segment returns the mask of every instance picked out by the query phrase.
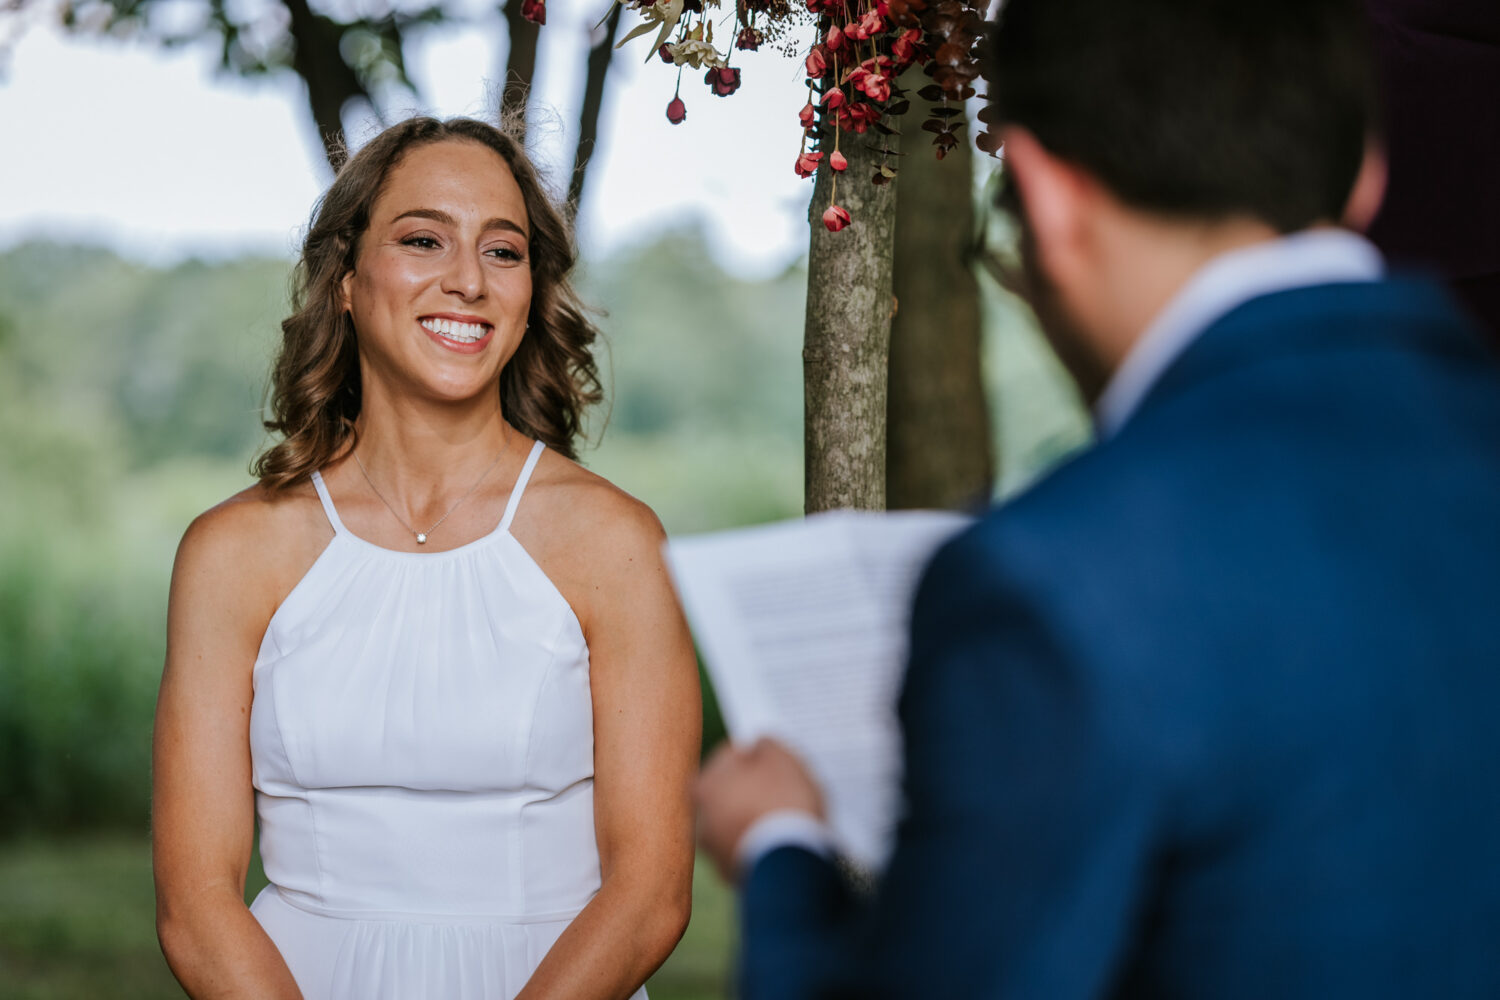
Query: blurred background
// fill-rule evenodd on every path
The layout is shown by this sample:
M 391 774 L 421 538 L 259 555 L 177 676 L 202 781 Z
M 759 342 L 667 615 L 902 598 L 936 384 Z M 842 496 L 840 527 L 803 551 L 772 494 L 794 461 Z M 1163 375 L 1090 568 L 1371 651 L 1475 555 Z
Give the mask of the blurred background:
M 193 515 L 249 484 L 248 461 L 267 441 L 259 423 L 267 370 L 287 307 L 291 260 L 316 196 L 332 177 L 311 104 L 316 85 L 297 72 L 283 36 L 301 4 L 271 0 L 129 0 L 81 6 L 11 0 L 0 17 L 0 120 L 7 138 L 0 179 L 0 995 L 17 999 L 180 996 L 155 944 L 148 833 L 150 720 L 163 656 L 166 589 L 176 541 Z M 799 516 L 802 509 L 801 351 L 811 183 L 793 175 L 805 84 L 791 38 L 740 57 L 745 86 L 724 100 L 685 79 L 686 123 L 673 127 L 664 116 L 677 74 L 654 60 L 647 38 L 626 44 L 610 64 L 579 214 L 582 295 L 599 310 L 609 401 L 595 418 L 583 461 L 651 505 L 674 535 Z M 411 111 L 494 116 L 516 19 L 489 2 L 430 8 L 349 4 L 318 16 L 349 29 L 334 41 L 361 87 L 337 112 L 351 145 Z M 931 281 L 978 316 L 990 475 L 996 495 L 1013 490 L 1087 439 L 1087 421 L 1022 309 L 970 254 Z M 587 99 L 587 64 L 607 2 L 554 2 L 533 54 L 527 139 L 560 196 L 568 189 Z M 655 1000 L 724 997 L 732 959 L 733 915 L 729 894 L 700 866 L 694 918 L 683 944 L 649 986 Z M 1006 236 L 986 210 L 994 160 L 955 154 L 939 165 L 943 187 L 977 212 L 956 234 L 970 249 Z M 723 735 L 708 691 L 706 742 Z

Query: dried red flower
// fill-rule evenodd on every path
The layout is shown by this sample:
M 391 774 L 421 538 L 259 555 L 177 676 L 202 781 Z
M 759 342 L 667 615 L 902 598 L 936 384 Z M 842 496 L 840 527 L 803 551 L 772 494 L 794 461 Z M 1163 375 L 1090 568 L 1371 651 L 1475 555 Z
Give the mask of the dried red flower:
M 811 176 L 817 171 L 819 161 L 823 158 L 823 152 L 802 152 L 797 158 L 794 169 L 798 176 L 806 178 Z
M 681 100 L 679 96 L 675 96 L 667 106 L 666 111 L 666 116 L 672 124 L 680 124 L 685 120 L 686 114 L 685 103 Z
M 913 28 L 905 31 L 892 43 L 892 53 L 899 65 L 905 67 L 915 61 L 918 57 L 923 36 L 921 30 Z
M 841 172 L 847 169 L 848 164 L 845 156 L 839 150 L 834 150 L 829 157 L 829 165 L 833 170 Z
M 822 214 L 822 221 L 830 232 L 838 232 L 850 224 L 852 220 L 849 213 L 842 206 L 832 205 Z
M 806 76 L 815 79 L 821 79 L 827 72 L 826 51 L 822 45 L 816 45 L 806 58 L 805 63 Z
M 858 91 L 862 92 L 872 100 L 882 102 L 889 100 L 891 85 L 890 77 L 883 71 L 884 67 L 879 59 L 870 59 L 863 63 L 849 74 L 848 82 Z
M 825 39 L 825 43 L 829 51 L 837 52 L 843 46 L 845 39 L 843 30 L 835 23 L 828 31 Z
M 856 100 L 849 103 L 837 111 L 839 126 L 844 130 L 863 135 L 872 124 L 880 120 L 882 112 L 869 102 Z
M 799 120 L 804 130 L 813 126 L 815 118 L 815 108 L 812 102 L 809 100 L 799 112 Z
M 825 107 L 831 110 L 836 110 L 845 104 L 846 100 L 846 96 L 840 88 L 836 87 L 832 87 L 822 95 L 821 102 Z
M 671 64 L 674 62 L 673 56 L 669 44 L 664 42 L 659 48 L 657 53 L 659 57 L 664 63 Z
M 729 96 L 739 89 L 740 83 L 740 69 L 724 67 L 708 69 L 705 76 L 705 83 L 709 85 L 716 96 Z
M 882 74 L 870 74 L 866 79 L 862 88 L 865 94 L 872 100 L 880 102 L 889 101 L 891 93 L 891 82 L 889 76 Z
M 736 47 L 741 50 L 757 51 L 764 36 L 760 31 L 747 25 L 740 32 L 736 41 Z
M 523 18 L 539 25 L 546 25 L 546 15 L 545 0 L 522 0 L 521 13 Z
M 849 38 L 859 40 L 866 40 L 880 34 L 887 28 L 878 11 L 871 9 L 861 19 L 846 26 L 843 33 Z

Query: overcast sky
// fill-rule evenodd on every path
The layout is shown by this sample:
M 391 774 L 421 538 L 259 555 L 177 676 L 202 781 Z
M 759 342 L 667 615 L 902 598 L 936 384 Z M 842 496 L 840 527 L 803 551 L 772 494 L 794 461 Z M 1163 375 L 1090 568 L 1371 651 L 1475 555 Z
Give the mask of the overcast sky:
M 0 248 L 31 238 L 102 243 L 139 258 L 166 264 L 192 254 L 221 258 L 250 251 L 290 255 L 314 200 L 330 178 L 307 111 L 300 80 L 289 73 L 251 81 L 219 75 L 212 43 L 168 52 L 129 42 L 69 39 L 39 18 L 13 47 L 0 90 L 0 117 L 6 151 L 0 158 Z M 730 98 L 714 98 L 692 70 L 683 75 L 687 122 L 672 127 L 663 116 L 674 85 L 674 71 L 654 58 L 645 63 L 650 39 L 637 39 L 615 54 L 601 124 L 602 138 L 579 223 L 584 253 L 594 257 L 701 218 L 721 262 L 746 275 L 778 270 L 805 252 L 811 183 L 791 171 L 800 140 L 797 111 L 807 98 L 799 62 L 768 51 L 742 54 L 744 87 Z M 477 26 L 426 31 L 408 49 L 409 68 L 422 96 L 409 108 L 444 115 L 485 113 L 504 49 L 504 29 L 498 15 L 486 12 Z M 594 4 L 553 3 L 541 38 L 539 99 L 571 133 L 581 98 L 584 44 Z M 379 126 L 368 119 L 350 123 L 355 142 Z M 572 152 L 572 134 L 553 143 Z

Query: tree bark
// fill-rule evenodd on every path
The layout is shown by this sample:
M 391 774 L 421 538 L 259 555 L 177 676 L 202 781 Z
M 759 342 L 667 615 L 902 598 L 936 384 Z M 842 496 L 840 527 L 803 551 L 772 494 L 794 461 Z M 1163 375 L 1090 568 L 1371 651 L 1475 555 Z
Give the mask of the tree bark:
M 809 214 L 811 233 L 804 347 L 805 439 L 805 507 L 807 514 L 834 508 L 883 509 L 885 504 L 885 465 L 887 362 L 892 310 L 892 275 L 896 185 L 874 186 L 869 181 L 883 157 L 869 147 L 881 145 L 882 137 L 872 132 L 865 136 L 845 136 L 840 146 L 850 165 L 842 175 L 826 168 L 819 170 Z M 829 232 L 820 218 L 833 200 L 835 183 L 838 203 L 850 213 L 853 222 L 841 232 Z
M 574 167 L 570 180 L 566 205 L 571 218 L 576 216 L 584 190 L 588 166 L 596 146 L 605 85 L 623 9 L 623 4 L 614 4 L 611 9 L 604 26 L 602 36 L 591 47 L 587 61 L 586 83 L 580 118 L 579 139 L 575 150 Z
M 505 126 L 514 130 L 519 138 L 524 137 L 526 108 L 535 71 L 539 26 L 521 16 L 521 0 L 506 0 L 504 11 L 507 28 L 508 45 L 503 77 L 501 100 L 501 121 Z
M 968 137 L 939 162 L 925 142 L 907 151 L 901 166 L 901 193 L 895 213 L 894 290 L 898 304 L 890 341 L 886 488 L 889 508 L 968 508 L 986 501 L 993 490 L 994 456 L 982 373 L 980 291 L 970 260 L 974 229 L 972 197 L 973 149 Z M 913 91 L 927 81 L 918 73 L 915 81 L 901 81 Z
M 355 72 L 343 59 L 340 49 L 343 26 L 313 11 L 306 0 L 281 0 L 290 14 L 289 32 L 294 43 L 293 68 L 307 85 L 309 106 L 330 166 L 336 173 L 348 156 L 341 114 L 344 107 L 353 98 L 369 99 L 369 95 Z

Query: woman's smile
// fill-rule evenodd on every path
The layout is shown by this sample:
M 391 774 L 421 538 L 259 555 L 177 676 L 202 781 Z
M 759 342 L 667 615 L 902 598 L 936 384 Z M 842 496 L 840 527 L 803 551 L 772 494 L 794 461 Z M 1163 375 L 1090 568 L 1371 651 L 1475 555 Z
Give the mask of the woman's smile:
M 475 354 L 483 350 L 492 339 L 496 327 L 486 321 L 473 317 L 459 317 L 452 314 L 422 316 L 419 320 L 419 324 L 433 341 L 446 349 L 465 354 Z

